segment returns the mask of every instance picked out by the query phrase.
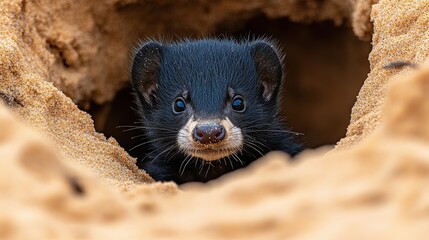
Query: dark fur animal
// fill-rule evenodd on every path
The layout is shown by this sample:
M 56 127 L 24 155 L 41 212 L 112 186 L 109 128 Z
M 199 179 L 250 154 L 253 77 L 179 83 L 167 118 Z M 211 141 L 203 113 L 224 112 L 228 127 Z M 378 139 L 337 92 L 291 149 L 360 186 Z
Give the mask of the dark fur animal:
M 139 45 L 132 62 L 131 77 L 132 86 L 137 94 L 142 119 L 143 139 L 140 145 L 141 157 L 138 162 L 138 166 L 146 171 L 156 180 L 164 181 L 171 180 L 180 183 L 195 181 L 207 182 L 231 171 L 245 166 L 272 150 L 280 150 L 295 155 L 301 147 L 292 140 L 293 133 L 285 130 L 278 116 L 278 92 L 283 78 L 281 61 L 277 51 L 270 42 L 263 40 L 241 42 L 206 39 L 169 44 L 151 41 Z

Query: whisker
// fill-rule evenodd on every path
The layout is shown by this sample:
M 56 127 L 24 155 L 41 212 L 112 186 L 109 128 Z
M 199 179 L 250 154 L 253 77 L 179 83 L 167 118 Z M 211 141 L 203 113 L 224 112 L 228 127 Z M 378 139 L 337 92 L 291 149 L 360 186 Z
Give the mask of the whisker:
M 128 125 L 118 125 L 120 126 L 116 126 L 116 128 L 129 128 L 140 127 L 142 126 Z
M 256 148 L 257 147 L 257 144 L 256 147 L 255 146 L 253 143 L 249 142 L 247 142 L 248 146 L 257 152 L 262 156 L 264 155 L 264 154 Z
M 241 127 L 241 129 L 246 130 L 250 130 L 261 127 L 272 127 L 272 125 L 270 124 L 265 123 L 259 124 L 254 124 L 250 122 L 250 125 L 248 122 L 248 125 Z M 282 132 L 289 133 L 299 135 L 305 135 L 302 133 L 296 132 L 288 130 L 279 129 L 273 130 L 275 129 L 266 129 L 268 130 L 260 129 L 255 129 L 258 131 L 265 131 Z
M 250 151 L 245 148 L 242 148 L 242 150 L 250 154 L 256 159 L 257 157 Z
M 154 153 L 159 149 L 153 149 L 153 150 L 146 154 L 146 156 L 140 160 L 138 161 L 142 162 L 146 159 L 150 157 L 152 154 L 153 153 Z M 168 148 L 174 148 L 174 145 L 172 145 Z
M 233 152 L 232 157 L 242 165 L 244 165 L 244 162 L 234 153 Z
M 174 153 L 170 158 L 169 157 L 167 161 L 166 159 L 166 163 L 167 163 L 174 157 L 180 153 L 180 151 L 178 151 L 174 152 Z M 172 149 L 172 150 L 176 149 L 176 144 Z
M 131 151 L 139 147 L 147 144 L 150 143 L 158 141 L 165 139 L 168 139 L 175 138 L 175 136 L 167 136 L 169 137 L 157 138 L 153 139 L 139 144 L 135 146 L 128 150 L 129 151 Z
M 195 157 L 191 157 L 186 163 L 181 174 L 179 175 L 182 175 L 185 171 L 187 166 L 194 158 Z
M 296 136 L 301 135 L 301 136 L 305 134 L 297 132 L 296 132 L 284 130 L 268 130 L 260 129 L 254 130 L 250 129 L 246 129 L 249 133 L 256 132 L 271 132 L 284 133 L 288 133 L 296 135 Z
M 201 162 L 200 171 L 199 169 L 199 174 L 201 174 L 205 164 L 204 161 L 205 160 L 200 160 Z
M 150 125 L 147 125 L 147 123 L 143 121 L 136 121 L 138 122 L 133 122 L 133 124 L 138 124 L 135 126 L 141 126 L 151 128 L 155 127 L 158 128 L 166 129 L 175 130 L 174 128 L 164 127 L 164 126 L 162 127 Z
M 115 127 L 118 128 L 129 128 L 122 131 L 124 132 L 131 131 L 139 129 L 148 130 L 160 130 L 173 133 L 176 133 L 177 131 L 176 129 L 168 128 L 156 127 L 148 126 L 144 126 L 126 125 L 123 125 Z
M 270 149 L 270 148 L 260 141 L 258 141 L 254 138 L 250 136 L 248 136 L 248 138 L 244 141 L 247 142 L 245 141 L 251 142 L 256 144 L 260 144 L 261 146 L 267 148 L 265 149 Z M 264 149 L 260 149 L 261 151 Z
M 197 168 L 197 164 L 199 160 L 197 157 L 195 161 L 194 167 Z
M 124 132 L 133 131 L 135 130 L 144 129 L 143 127 L 139 126 L 118 126 L 115 128 L 129 128 L 124 130 L 122 131 Z
M 145 134 L 141 134 L 137 135 L 130 138 L 133 139 L 141 137 L 147 135 Z
M 175 156 L 179 153 L 177 152 L 176 152 L 166 160 L 164 161 L 167 163 Z M 171 151 L 175 149 L 175 145 L 174 147 L 172 147 L 170 151 L 167 152 L 166 157 L 171 153 Z
M 231 169 L 234 169 L 234 167 L 230 157 L 230 155 L 228 155 L 228 159 L 231 166 Z
M 143 127 L 148 130 L 163 130 L 169 132 L 176 132 L 174 133 L 178 132 L 178 130 L 170 128 L 168 128 L 154 127 L 148 126 Z
M 205 174 L 205 177 L 206 179 L 210 168 L 212 165 L 212 164 L 213 163 L 209 162 L 207 170 Z
M 158 154 L 153 160 L 154 161 L 161 155 L 167 151 L 172 149 L 171 148 L 175 147 L 173 146 L 171 146 L 167 148 Z
M 227 166 L 226 158 L 224 156 L 223 161 L 224 165 Z
M 269 150 L 269 148 L 267 147 L 262 143 L 255 140 L 246 139 L 248 140 L 244 141 L 249 144 L 251 144 L 257 148 L 261 151 L 265 151 L 264 150 L 262 147 L 268 148 L 266 149 Z
M 182 172 L 182 168 L 183 164 L 185 164 L 186 161 L 191 158 L 191 155 L 189 155 L 185 157 L 185 160 L 184 158 L 179 168 L 179 173 L 181 177 L 182 175 L 184 171 L 184 169 Z

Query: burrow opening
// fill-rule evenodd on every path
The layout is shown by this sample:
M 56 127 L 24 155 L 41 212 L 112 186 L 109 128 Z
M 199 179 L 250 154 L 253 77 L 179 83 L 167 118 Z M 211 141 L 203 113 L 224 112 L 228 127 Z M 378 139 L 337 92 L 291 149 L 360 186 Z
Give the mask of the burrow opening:
M 262 16 L 257 16 L 243 23 L 237 24 L 220 24 L 213 36 L 221 35 L 238 38 L 245 38 L 249 36 L 268 36 L 280 43 L 285 55 L 284 64 L 286 76 L 283 92 L 283 99 L 281 112 L 287 121 L 287 126 L 290 130 L 305 134 L 299 139 L 306 148 L 314 148 L 324 145 L 333 145 L 344 136 L 349 123 L 351 110 L 359 90 L 367 76 L 369 69 L 368 55 L 371 49 L 370 42 L 361 41 L 353 33 L 350 27 L 344 26 L 336 26 L 330 22 L 325 22 L 309 24 L 294 23 L 285 18 L 273 20 Z M 117 93 L 113 101 L 99 106 L 93 106 L 89 112 L 93 117 L 97 131 L 104 133 L 108 137 L 113 136 L 119 143 L 127 151 L 140 142 L 132 137 L 142 133 L 138 131 L 125 132 L 117 126 L 135 125 L 139 118 L 134 109 L 137 107 L 131 90 L 128 86 Z M 138 36 L 143 39 L 152 36 Z M 131 156 L 138 157 L 131 151 Z

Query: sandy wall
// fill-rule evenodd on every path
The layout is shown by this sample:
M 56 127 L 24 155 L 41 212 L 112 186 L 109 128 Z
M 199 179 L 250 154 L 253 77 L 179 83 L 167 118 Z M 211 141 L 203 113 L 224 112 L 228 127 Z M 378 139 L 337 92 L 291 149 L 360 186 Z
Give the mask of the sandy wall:
M 65 159 L 71 163 L 91 169 L 101 180 L 114 185 L 122 185 L 126 186 L 137 183 L 152 182 L 151 178 L 136 167 L 132 158 L 118 145 L 114 139 L 106 139 L 102 134 L 95 132 L 92 120 L 88 114 L 78 109 L 74 102 L 69 98 L 49 80 L 58 77 L 58 81 L 65 80 L 64 84 L 71 79 L 58 76 L 59 69 L 55 69 L 55 54 L 51 54 L 47 40 L 41 38 L 40 34 L 35 32 L 38 24 L 33 23 L 41 18 L 39 17 L 27 18 L 24 14 L 32 8 L 27 6 L 26 1 L 1 1 L 0 6 L 0 95 L 6 101 L 19 119 L 40 132 L 56 144 L 58 153 Z M 35 3 L 33 7 L 39 6 Z M 40 10 L 40 13 L 47 14 Z
M 429 33 L 427 30 L 428 18 L 428 1 L 383 1 L 373 7 L 372 18 L 374 23 L 373 48 L 369 56 L 371 70 L 357 98 L 357 101 L 353 108 L 351 116 L 351 120 L 346 137 L 339 142 L 338 148 L 347 148 L 370 134 L 379 126 L 382 116 L 382 107 L 384 103 L 386 94 L 386 85 L 392 77 L 405 71 L 410 71 L 408 67 L 387 70 L 382 67 L 389 63 L 396 61 L 403 61 L 415 63 L 422 63 L 428 58 L 429 54 L 429 41 L 428 43 Z
M 187 185 L 181 192 L 173 183 L 153 183 L 152 179 L 133 165 L 133 161 L 115 141 L 95 132 L 91 118 L 77 107 L 76 102 L 83 107 L 91 101 L 101 102 L 109 100 L 122 83 L 109 81 L 116 65 L 125 60 L 126 56 L 115 56 L 115 51 L 128 41 L 114 41 L 106 36 L 125 37 L 132 27 L 115 25 L 115 20 L 142 14 L 158 4 L 177 9 L 165 2 L 107 1 L 102 4 L 65 1 L 24 1 L 8 0 L 0 2 L 0 96 L 4 102 L 0 107 L 0 239 L 148 239 L 165 238 L 186 239 L 225 239 L 427 239 L 429 197 L 424 189 L 429 184 L 429 130 L 426 126 L 429 119 L 429 66 L 427 62 L 428 46 L 429 0 L 393 1 L 381 0 L 372 7 L 371 18 L 374 26 L 373 49 L 370 55 L 371 70 L 354 107 L 347 136 L 338 143 L 337 150 L 325 154 L 326 150 L 306 151 L 292 164 L 285 155 L 272 153 L 248 168 L 206 185 Z M 295 21 L 318 21 L 326 19 L 352 22 L 356 34 L 367 37 L 372 25 L 367 20 L 371 1 L 307 1 L 302 6 L 287 0 L 284 5 L 254 3 L 220 2 L 216 6 L 202 9 L 206 16 L 200 23 L 172 24 L 156 24 L 148 17 L 146 22 L 138 23 L 137 32 L 154 26 L 152 33 L 181 30 L 191 35 L 206 23 L 208 33 L 227 17 L 215 18 L 214 9 L 221 6 L 232 10 L 223 12 L 230 14 L 243 9 L 242 18 L 260 10 L 272 18 L 281 14 Z M 411 61 L 419 67 L 382 68 L 385 64 L 398 60 Z M 106 73 L 94 66 L 99 62 L 113 60 Z M 172 21 L 171 15 L 166 14 L 160 18 Z M 107 45 L 110 40 L 112 48 L 100 48 Z M 194 6 L 205 6 L 202 1 Z M 80 12 L 78 19 L 74 11 Z
M 115 94 L 127 81 L 128 49 L 142 36 L 161 36 L 169 38 L 176 35 L 199 36 L 216 32 L 219 25 L 234 25 L 252 17 L 263 14 L 270 18 L 288 17 L 291 21 L 306 22 L 330 20 L 338 24 L 348 21 L 352 22 L 357 34 L 363 37 L 368 36 L 369 30 L 357 30 L 361 29 L 371 29 L 369 22 L 368 1 L 341 0 L 319 1 L 274 1 L 266 2 L 257 0 L 247 1 L 203 1 L 181 2 L 125 0 L 92 1 L 48 0 L 28 1 L 18 0 L 6 0 L 1 3 L 1 30 L 3 37 L 10 36 L 23 52 L 26 60 L 32 63 L 31 69 L 45 80 L 51 82 L 75 102 L 86 108 L 91 102 L 102 103 L 112 99 Z
M 18 123 L 4 106 L 0 107 L 1 139 L 0 154 L 0 189 L 4 197 L 0 198 L 0 238 L 5 239 L 140 239 L 144 238 L 205 239 L 235 238 L 240 239 L 396 239 L 426 239 L 429 219 L 426 213 L 429 203 L 425 188 L 429 182 L 428 142 L 429 129 L 420 127 L 429 117 L 429 102 L 426 95 L 429 84 L 429 65 L 425 64 L 422 69 L 407 75 L 399 75 L 389 86 L 381 127 L 351 150 L 334 152 L 324 155 L 324 150 L 305 152 L 292 165 L 286 156 L 273 153 L 249 168 L 207 185 L 188 185 L 179 193 L 173 183 L 137 185 L 125 192 L 120 193 L 81 170 L 76 170 L 55 154 L 55 148 L 37 134 Z
M 7 0 L 0 3 L 0 69 L 1 77 L 0 90 L 4 96 L 16 99 L 21 103 L 13 109 L 23 121 L 47 135 L 55 143 L 67 161 L 89 168 L 104 181 L 133 183 L 151 181 L 144 173 L 134 167 L 134 159 L 130 158 L 112 139 L 106 140 L 102 135 L 95 132 L 92 121 L 86 113 L 79 110 L 75 104 L 83 108 L 89 107 L 91 102 L 100 103 L 110 100 L 119 89 L 123 87 L 128 78 L 128 49 L 142 36 L 162 34 L 166 36 L 170 34 L 178 33 L 196 36 L 202 34 L 214 32 L 219 24 L 234 24 L 258 14 L 264 14 L 272 18 L 288 16 L 292 21 L 300 21 L 304 22 L 330 20 L 338 24 L 346 21 L 355 22 L 354 13 L 359 11 L 354 1 L 308 1 L 300 4 L 294 1 L 264 3 L 260 1 L 245 2 L 237 1 L 225 1 L 213 2 L 197 1 L 192 3 L 180 3 L 133 1 L 75 1 L 65 0 L 55 1 L 43 0 L 37 1 Z

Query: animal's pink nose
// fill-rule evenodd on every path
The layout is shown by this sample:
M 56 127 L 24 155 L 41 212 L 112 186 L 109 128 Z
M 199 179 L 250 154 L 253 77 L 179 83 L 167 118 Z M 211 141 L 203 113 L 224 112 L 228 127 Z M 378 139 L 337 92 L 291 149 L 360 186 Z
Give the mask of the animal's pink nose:
M 217 124 L 204 124 L 202 125 L 198 125 L 194 128 L 193 133 L 193 137 L 196 142 L 203 144 L 209 144 L 221 142 L 225 137 L 225 129 L 223 125 Z

